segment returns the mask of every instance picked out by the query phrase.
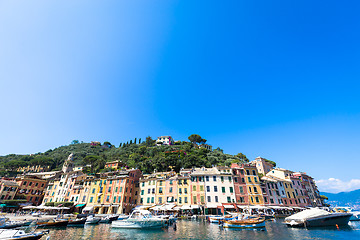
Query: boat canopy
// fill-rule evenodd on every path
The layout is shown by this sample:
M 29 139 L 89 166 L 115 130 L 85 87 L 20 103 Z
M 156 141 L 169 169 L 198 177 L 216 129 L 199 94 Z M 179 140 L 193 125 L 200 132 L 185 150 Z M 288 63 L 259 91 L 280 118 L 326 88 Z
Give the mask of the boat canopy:
M 315 208 L 311 208 L 313 209 L 308 209 L 290 216 L 285 219 L 286 220 L 305 220 L 309 218 L 324 216 L 332 214 L 329 212 L 321 209 Z

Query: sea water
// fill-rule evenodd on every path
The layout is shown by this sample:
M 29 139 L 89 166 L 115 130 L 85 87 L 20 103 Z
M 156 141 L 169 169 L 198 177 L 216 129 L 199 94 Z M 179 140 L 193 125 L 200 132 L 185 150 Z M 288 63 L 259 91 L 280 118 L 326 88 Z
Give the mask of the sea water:
M 111 228 L 111 224 L 86 225 L 83 227 L 71 227 L 51 229 L 49 235 L 51 240 L 77 240 L 84 239 L 94 240 L 107 239 L 111 240 L 126 239 L 152 239 L 156 240 L 161 239 L 232 239 L 247 239 L 266 240 L 270 239 L 279 240 L 287 240 L 291 239 L 300 240 L 344 239 L 349 240 L 355 239 L 360 240 L 360 222 L 350 222 L 349 226 L 345 226 L 325 228 L 306 229 L 302 228 L 290 228 L 283 224 L 282 220 L 270 221 L 266 221 L 266 229 L 246 229 L 242 230 L 236 229 L 228 229 L 220 227 L 218 224 L 209 223 L 205 221 L 178 220 L 176 224 L 163 229 L 151 230 L 127 229 L 121 229 Z

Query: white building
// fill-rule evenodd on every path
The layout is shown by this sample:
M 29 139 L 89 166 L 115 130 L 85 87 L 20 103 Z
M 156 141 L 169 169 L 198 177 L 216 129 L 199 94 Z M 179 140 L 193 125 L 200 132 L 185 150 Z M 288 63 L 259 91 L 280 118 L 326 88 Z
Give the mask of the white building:
M 156 143 L 158 146 L 163 145 L 173 145 L 174 143 L 174 141 L 172 137 L 170 136 L 161 136 L 157 138 Z

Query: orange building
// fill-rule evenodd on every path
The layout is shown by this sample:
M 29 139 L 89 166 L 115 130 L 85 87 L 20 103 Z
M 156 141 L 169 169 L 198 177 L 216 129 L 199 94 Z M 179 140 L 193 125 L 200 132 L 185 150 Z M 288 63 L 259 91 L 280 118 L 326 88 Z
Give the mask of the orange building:
M 44 190 L 46 189 L 47 185 L 47 181 L 41 178 L 34 176 L 25 175 L 20 177 L 16 178 L 16 181 L 19 186 L 19 188 L 16 194 L 18 196 L 25 196 L 27 201 L 32 203 L 32 205 L 36 206 L 40 205 L 43 199 L 44 195 Z

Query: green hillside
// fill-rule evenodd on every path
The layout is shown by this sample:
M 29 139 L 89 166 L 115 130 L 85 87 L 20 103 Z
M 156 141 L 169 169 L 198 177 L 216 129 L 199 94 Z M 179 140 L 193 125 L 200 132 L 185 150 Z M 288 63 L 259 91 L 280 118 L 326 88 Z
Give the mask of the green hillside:
M 74 153 L 74 160 L 76 165 L 84 165 L 89 164 L 93 166 L 88 172 L 105 171 L 104 166 L 106 162 L 118 160 L 122 161 L 127 167 L 134 168 L 138 168 L 146 173 L 153 172 L 155 168 L 158 171 L 169 171 L 171 168 L 177 171 L 181 168 L 189 168 L 194 166 L 201 167 L 201 166 L 210 167 L 213 165 L 229 165 L 233 162 L 243 162 L 248 161 L 245 155 L 240 153 L 236 155 L 224 154 L 220 148 L 212 152 L 203 148 L 198 148 L 196 144 L 188 142 L 178 142 L 170 146 L 165 145 L 161 146 L 156 146 L 155 141 L 150 136 L 146 140 L 140 143 L 135 139 L 134 143 L 131 141 L 127 143 L 121 144 L 118 148 L 108 142 L 101 144 L 80 143 L 76 141 L 69 145 L 56 148 L 42 153 L 38 153 L 30 155 L 18 155 L 12 154 L 5 156 L 0 156 L 0 168 L 2 169 L 0 173 L 3 176 L 7 176 L 14 172 L 19 166 L 38 165 L 51 166 L 52 171 L 60 169 L 63 162 L 68 157 L 70 153 Z

